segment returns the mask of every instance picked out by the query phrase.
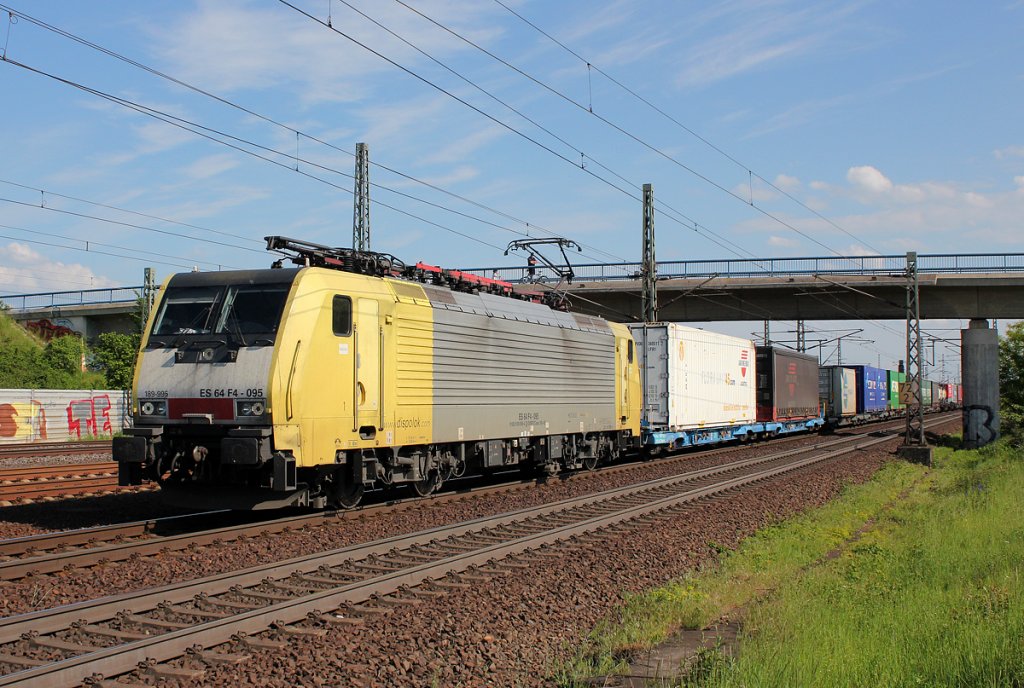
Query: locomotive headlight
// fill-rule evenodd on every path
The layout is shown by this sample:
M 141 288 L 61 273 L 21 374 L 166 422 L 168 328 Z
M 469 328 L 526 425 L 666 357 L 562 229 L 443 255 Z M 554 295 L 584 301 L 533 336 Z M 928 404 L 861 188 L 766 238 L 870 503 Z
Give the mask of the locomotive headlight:
M 261 398 L 256 400 L 236 400 L 236 417 L 255 417 L 264 416 L 266 409 L 266 402 Z
M 166 401 L 162 400 L 140 400 L 140 414 L 146 416 L 166 416 Z

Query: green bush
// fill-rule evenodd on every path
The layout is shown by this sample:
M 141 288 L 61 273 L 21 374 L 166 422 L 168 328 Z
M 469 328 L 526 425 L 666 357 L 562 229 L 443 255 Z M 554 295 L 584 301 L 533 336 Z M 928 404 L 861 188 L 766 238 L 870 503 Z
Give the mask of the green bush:
M 999 343 L 1001 407 L 1001 432 L 1010 438 L 1011 443 L 1018 446 L 1024 444 L 1024 322 L 1018 322 L 1009 327 Z
M 105 333 L 100 335 L 94 348 L 95 361 L 104 374 L 108 387 L 116 389 L 127 389 L 132 385 L 135 364 L 140 343 L 140 335 L 136 334 Z

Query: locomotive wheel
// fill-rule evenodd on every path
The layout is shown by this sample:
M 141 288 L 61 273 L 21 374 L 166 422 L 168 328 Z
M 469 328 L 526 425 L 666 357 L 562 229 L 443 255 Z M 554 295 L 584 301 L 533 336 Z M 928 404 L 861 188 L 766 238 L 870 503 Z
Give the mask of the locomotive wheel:
M 352 509 L 358 506 L 364 494 L 364 485 L 361 483 L 347 484 L 340 488 L 335 494 L 339 506 L 344 509 Z
M 440 486 L 441 482 L 438 475 L 433 471 L 428 477 L 421 480 L 411 482 L 411 485 L 416 494 L 421 497 L 425 497 L 433 493 Z
M 595 471 L 599 462 L 599 457 L 595 455 L 591 455 L 583 457 L 583 465 L 586 470 L 591 471 Z

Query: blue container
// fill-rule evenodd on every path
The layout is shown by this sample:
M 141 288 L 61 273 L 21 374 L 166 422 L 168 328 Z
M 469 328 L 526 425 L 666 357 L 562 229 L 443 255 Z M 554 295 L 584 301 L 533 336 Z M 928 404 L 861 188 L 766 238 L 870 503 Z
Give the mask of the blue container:
M 851 367 L 855 370 L 857 389 L 857 413 L 860 414 L 884 411 L 888 409 L 888 372 L 884 369 L 869 366 L 860 365 Z

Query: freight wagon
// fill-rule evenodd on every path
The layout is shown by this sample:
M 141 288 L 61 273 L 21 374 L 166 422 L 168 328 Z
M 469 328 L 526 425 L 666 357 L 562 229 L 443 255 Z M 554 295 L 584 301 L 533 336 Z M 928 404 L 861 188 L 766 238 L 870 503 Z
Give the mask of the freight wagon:
M 889 404 L 889 408 L 893 410 L 898 410 L 905 409 L 906 404 L 901 401 L 901 388 L 906 380 L 906 373 L 892 370 L 888 370 Z
M 827 426 L 836 426 L 849 421 L 857 414 L 857 392 L 856 374 L 853 369 L 841 366 L 822 366 L 819 372 L 819 398 L 822 408 L 824 420 Z
M 757 346 L 756 351 L 757 405 L 757 421 L 764 424 L 764 432 L 769 436 L 818 429 L 824 425 L 819 406 L 819 365 L 816 357 L 805 354 L 770 346 Z
M 756 385 L 754 372 L 755 347 L 751 340 L 715 333 L 671 323 L 642 323 L 628 325 L 637 346 L 644 398 L 642 409 L 642 433 L 644 446 L 650 450 L 693 446 L 733 440 L 747 440 L 764 433 L 765 427 L 757 421 Z
M 855 372 L 857 388 L 857 415 L 874 416 L 882 414 L 888 410 L 888 378 L 886 370 L 864 365 L 851 366 Z

